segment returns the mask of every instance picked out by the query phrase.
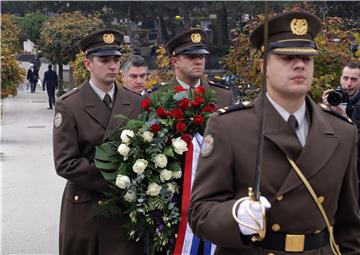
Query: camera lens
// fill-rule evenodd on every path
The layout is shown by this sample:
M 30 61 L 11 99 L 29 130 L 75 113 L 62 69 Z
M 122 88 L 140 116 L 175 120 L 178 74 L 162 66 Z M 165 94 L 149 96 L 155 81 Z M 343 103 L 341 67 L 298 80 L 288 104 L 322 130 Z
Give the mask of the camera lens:
M 330 91 L 332 92 L 329 92 L 327 99 L 328 103 L 333 106 L 336 106 L 340 104 L 342 97 L 342 95 L 338 92 L 334 91 Z

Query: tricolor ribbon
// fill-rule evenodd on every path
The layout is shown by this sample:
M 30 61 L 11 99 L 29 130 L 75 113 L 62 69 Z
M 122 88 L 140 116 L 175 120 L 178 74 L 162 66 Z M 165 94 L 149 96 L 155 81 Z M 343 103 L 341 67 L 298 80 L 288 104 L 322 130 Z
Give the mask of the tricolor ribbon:
M 182 206 L 181 205 L 180 221 L 178 229 L 178 233 L 174 251 L 173 255 L 197 255 L 200 239 L 193 234 L 191 229 L 187 221 L 186 214 L 190 204 L 190 197 L 192 184 L 194 180 L 197 166 L 197 164 L 203 138 L 198 132 L 194 137 L 191 143 L 188 144 L 188 149 L 185 156 L 184 176 L 183 181 Z M 208 241 L 204 241 L 204 255 L 213 255 L 215 250 L 216 246 Z

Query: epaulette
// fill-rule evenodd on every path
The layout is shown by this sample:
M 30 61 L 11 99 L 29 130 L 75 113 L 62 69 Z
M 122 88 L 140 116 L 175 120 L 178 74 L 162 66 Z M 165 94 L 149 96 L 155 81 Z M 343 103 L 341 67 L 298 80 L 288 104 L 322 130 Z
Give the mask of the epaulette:
M 228 90 L 230 90 L 230 87 L 226 85 L 212 81 L 210 81 L 208 82 L 210 86 L 214 86 Z
M 217 112 L 219 112 L 219 116 L 220 115 L 228 113 L 239 110 L 241 110 L 253 107 L 253 103 L 252 103 L 248 101 L 244 101 L 233 105 L 218 109 Z
M 71 90 L 67 92 L 61 96 L 60 96 L 58 100 L 62 101 L 63 100 L 68 97 L 78 92 L 80 90 L 76 87 Z
M 335 111 L 328 106 L 322 103 L 319 104 L 319 105 L 322 110 L 331 114 L 338 117 L 343 120 L 347 121 L 348 123 L 353 124 L 353 122 L 350 118 L 339 113 Z

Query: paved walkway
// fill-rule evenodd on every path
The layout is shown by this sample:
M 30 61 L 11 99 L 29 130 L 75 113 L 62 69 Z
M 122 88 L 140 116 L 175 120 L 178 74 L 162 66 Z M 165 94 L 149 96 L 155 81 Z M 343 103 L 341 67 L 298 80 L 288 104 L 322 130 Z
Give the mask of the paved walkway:
M 52 150 L 52 125 L 54 110 L 45 109 L 48 107 L 46 91 L 38 89 L 34 95 L 20 87 L 17 97 L 3 99 L 4 112 L 0 127 L 2 131 L 0 153 L 2 189 L 1 199 L 2 205 L 1 226 L 2 232 L 0 248 L 2 255 L 26 254 L 31 255 L 57 254 L 58 240 L 58 230 L 60 206 L 62 193 L 65 182 L 61 177 L 57 176 L 54 168 Z

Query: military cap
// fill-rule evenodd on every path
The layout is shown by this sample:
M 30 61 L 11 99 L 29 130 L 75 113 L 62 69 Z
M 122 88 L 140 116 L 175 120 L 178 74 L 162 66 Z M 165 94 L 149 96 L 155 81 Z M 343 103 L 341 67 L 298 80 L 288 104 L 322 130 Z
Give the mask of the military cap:
M 120 56 L 121 54 L 120 50 L 120 46 L 123 40 L 123 34 L 117 30 L 113 29 L 103 29 L 89 34 L 82 39 L 79 43 L 79 48 L 88 55 L 97 56 Z
M 276 54 L 289 55 L 318 55 L 317 48 L 314 39 L 321 29 L 321 22 L 319 18 L 310 13 L 302 11 L 289 11 L 291 12 L 282 13 L 274 16 L 269 19 L 269 36 L 268 40 L 269 44 L 268 46 L 269 52 Z M 250 39 L 251 44 L 256 48 L 263 51 L 264 33 L 264 24 L 260 24 L 251 34 Z
M 183 32 L 177 35 L 170 40 L 165 46 L 170 56 L 182 55 L 186 55 L 209 54 L 209 52 L 205 44 L 206 40 L 206 32 L 202 30 L 197 28 L 193 28 Z

